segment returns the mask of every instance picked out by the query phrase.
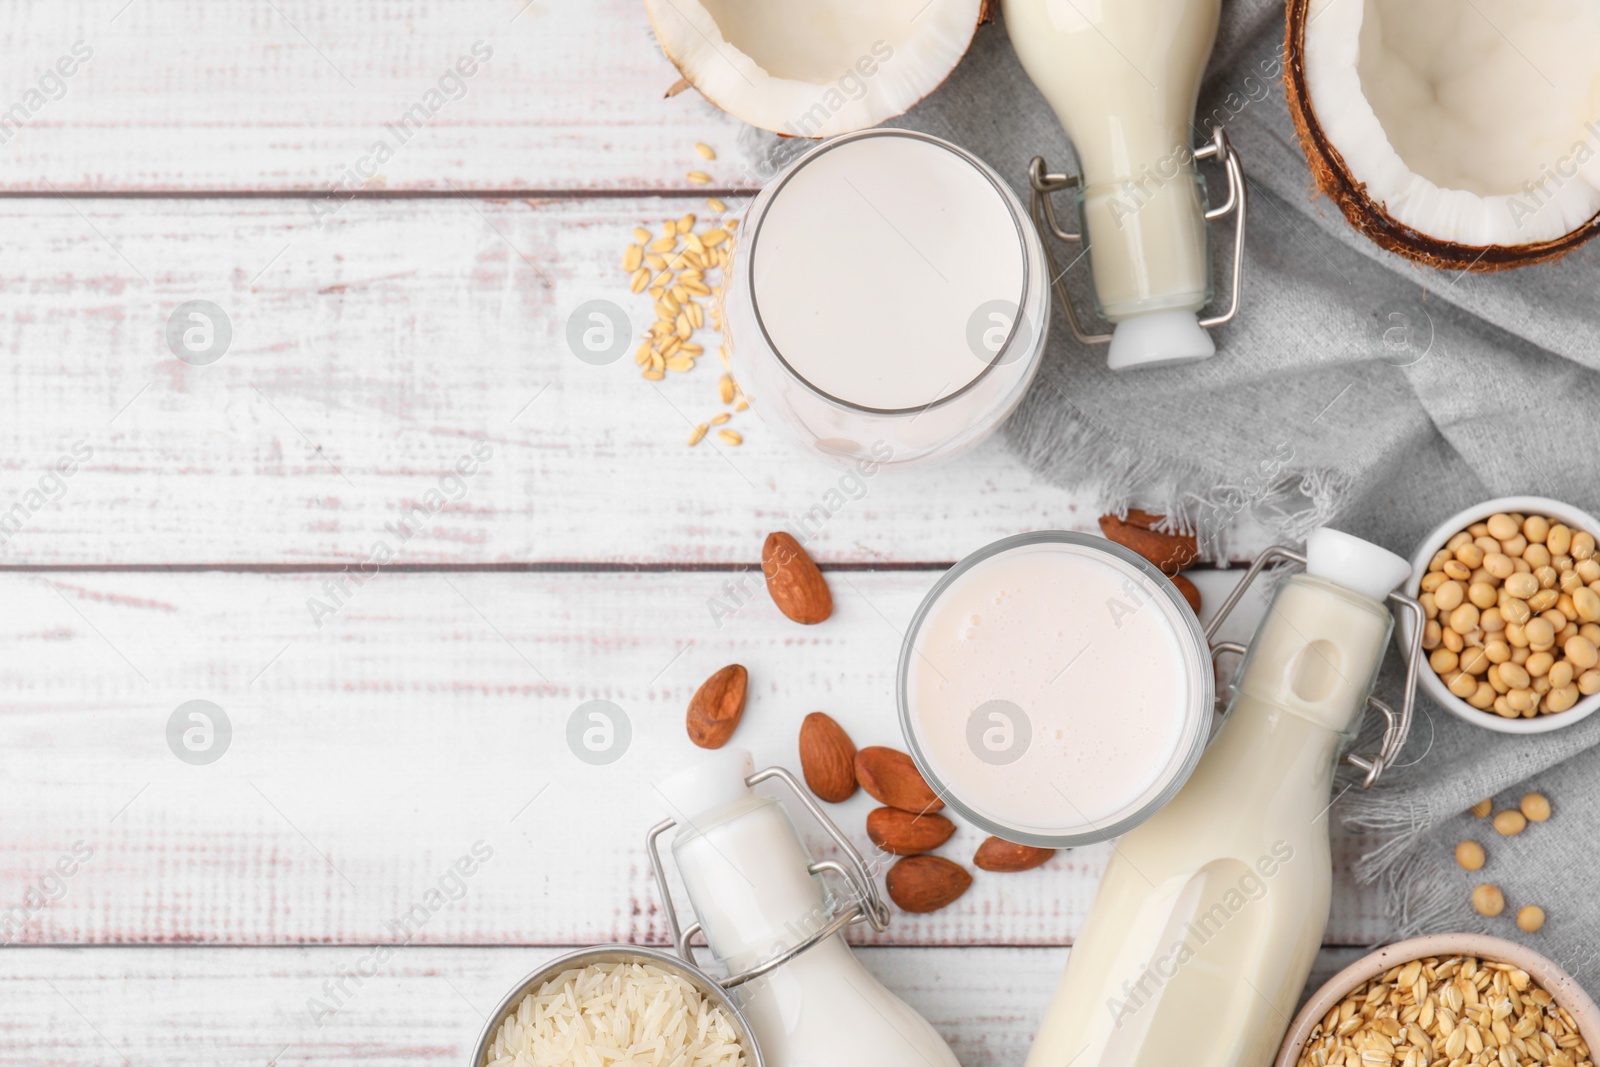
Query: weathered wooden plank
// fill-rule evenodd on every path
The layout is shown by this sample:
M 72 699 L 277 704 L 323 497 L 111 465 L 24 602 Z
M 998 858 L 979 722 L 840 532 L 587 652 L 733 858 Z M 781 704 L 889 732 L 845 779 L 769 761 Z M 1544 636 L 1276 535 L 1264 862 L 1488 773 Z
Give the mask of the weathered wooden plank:
M 9 938 L 22 944 L 199 943 L 248 945 L 382 942 L 432 889 L 456 889 L 451 866 L 475 848 L 492 851 L 450 905 L 430 910 L 414 937 L 426 944 L 573 944 L 666 937 L 643 849 L 643 834 L 666 810 L 651 783 L 702 755 L 685 736 L 682 713 L 697 684 L 725 662 L 745 663 L 751 674 L 751 701 L 733 743 L 752 749 L 759 763 L 795 766 L 798 723 L 812 709 L 832 713 L 860 744 L 902 745 L 893 705 L 893 674 L 903 629 L 936 572 L 836 572 L 836 616 L 818 627 L 801 627 L 779 616 L 755 573 L 382 574 L 339 595 L 325 575 L 61 573 L 1 576 L 0 781 L 8 828 L 0 845 L 0 906 L 24 905 Z M 1108 852 L 1104 846 L 1065 853 L 1035 872 L 980 876 L 958 904 L 928 916 L 900 915 L 879 943 L 1067 945 L 1081 924 Z M 1384 930 L 1377 899 L 1341 878 L 1329 942 L 1364 943 Z M 611 701 L 613 763 L 586 763 L 567 731 L 594 724 L 576 711 L 589 700 Z M 232 732 L 192 738 L 215 762 L 177 756 L 192 700 L 219 706 Z M 870 799 L 861 795 L 831 810 L 861 848 Z M 965 825 L 943 853 L 967 863 L 983 834 Z M 752 596 L 735 609 L 725 586 L 747 580 Z M 1214 605 L 1229 576 L 1203 576 Z M 713 597 L 733 610 L 712 618 Z M 71 875 L 51 874 L 65 855 Z
M 451 200 L 350 203 L 319 226 L 303 202 L 238 200 L 0 201 L 0 225 L 13 241 L 0 273 L 0 563 L 359 563 L 417 507 L 443 503 L 399 554 L 402 563 L 582 562 L 699 564 L 752 562 L 767 531 L 794 526 L 823 561 L 951 561 L 994 538 L 1029 528 L 1095 528 L 1088 496 L 1039 484 L 996 441 L 945 466 L 857 477 L 785 448 L 749 411 L 734 416 L 748 443 L 684 445 L 691 426 L 718 411 L 716 335 L 705 330 L 703 365 L 658 384 L 643 381 L 629 356 L 599 367 L 576 358 L 567 341 L 567 322 L 587 300 L 612 300 L 640 331 L 654 318 L 648 296 L 632 296 L 618 261 L 633 225 L 706 209 L 700 200 L 651 198 L 539 203 Z M 214 302 L 232 327 L 226 353 L 204 366 L 177 359 L 165 333 L 176 309 L 194 299 Z M 64 458 L 74 470 L 64 479 L 51 470 Z M 480 457 L 470 478 L 454 471 Z
M 643 6 L 628 0 L 551 3 L 546 0 L 366 0 L 331 6 L 296 0 L 257 5 L 111 0 L 52 0 L 14 5 L 7 18 L 8 73 L 0 134 L 0 189 L 42 193 L 97 191 L 301 191 L 339 196 L 348 189 L 455 191 L 493 189 L 591 190 L 688 188 L 687 170 L 707 169 L 721 185 L 752 185 L 735 142 L 740 126 L 692 92 L 662 97 L 678 76 L 655 42 Z M 696 141 L 713 142 L 723 156 L 708 166 L 692 152 Z
M 255 949 L 36 949 L 0 954 L 0 1033 L 5 1034 L 6 1062 L 17 1067 L 158 1062 L 172 1066 L 236 1064 L 344 1064 L 356 1059 L 376 1067 L 467 1066 L 484 1015 L 524 976 L 563 950 L 539 948 L 402 948 L 369 979 L 346 979 L 337 999 L 323 987 L 358 968 L 373 971 L 363 947 Z M 966 1067 L 1018 1064 L 1026 1055 L 1037 1021 L 1065 962 L 1067 950 L 1055 948 L 867 948 L 859 953 L 866 967 L 934 1024 Z M 1323 950 L 1312 985 L 1352 960 L 1353 949 Z

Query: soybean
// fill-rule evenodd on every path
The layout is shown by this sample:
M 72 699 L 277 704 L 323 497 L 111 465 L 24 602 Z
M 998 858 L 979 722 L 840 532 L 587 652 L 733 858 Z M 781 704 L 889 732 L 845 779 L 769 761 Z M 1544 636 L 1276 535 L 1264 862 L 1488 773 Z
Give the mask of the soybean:
M 1496 831 L 1505 836 L 1516 836 L 1525 830 L 1528 820 L 1520 811 L 1513 809 L 1507 809 L 1496 814 L 1493 819 L 1493 825 Z
M 1529 646 L 1537 652 L 1543 650 L 1551 648 L 1555 643 L 1555 629 L 1549 621 L 1541 617 L 1532 619 L 1524 626 L 1524 633 L 1527 638 Z M 1453 619 L 1452 615 L 1452 629 L 1456 628 Z
M 1600 662 L 1600 652 L 1593 643 L 1580 635 L 1569 638 L 1563 647 L 1567 658 L 1575 668 L 1581 671 L 1590 669 Z
M 1472 906 L 1480 914 L 1486 917 L 1495 917 L 1503 912 L 1505 905 L 1503 893 L 1499 888 L 1491 884 L 1486 883 L 1478 885 L 1473 891 L 1471 897 Z
M 1486 523 L 1488 535 L 1502 541 L 1515 536 L 1520 530 L 1519 524 L 1510 515 L 1503 513 L 1497 513 L 1487 518 Z
M 1464 636 L 1470 633 L 1477 628 L 1480 616 L 1480 612 L 1477 607 L 1469 603 L 1461 603 L 1450 613 L 1449 624 L 1451 629 Z M 1553 645 L 1555 635 L 1552 627 L 1549 642 Z M 1576 639 L 1582 641 L 1581 637 Z
M 1525 600 L 1534 595 L 1540 588 L 1538 580 L 1532 573 L 1515 573 L 1506 579 L 1505 586 L 1507 593 L 1521 600 Z

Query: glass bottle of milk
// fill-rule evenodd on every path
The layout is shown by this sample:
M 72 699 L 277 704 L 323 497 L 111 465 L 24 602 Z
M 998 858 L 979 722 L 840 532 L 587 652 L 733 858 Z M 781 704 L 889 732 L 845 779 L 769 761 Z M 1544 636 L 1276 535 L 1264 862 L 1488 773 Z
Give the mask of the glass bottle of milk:
M 681 953 L 687 955 L 694 932 L 702 930 L 713 955 L 735 975 L 724 981 L 744 1010 L 767 1067 L 960 1067 L 956 1058 L 935 1028 L 864 969 L 842 937 L 842 930 L 855 921 L 868 921 L 881 930 L 888 915 L 861 856 L 786 771 L 773 767 L 754 775 L 749 751 L 726 750 L 656 785 L 675 815 L 650 831 L 650 850 L 668 922 Z M 814 861 L 778 799 L 755 792 L 750 786 L 769 778 L 781 781 L 831 835 L 844 861 Z M 672 830 L 671 851 L 699 923 L 680 930 L 654 842 Z M 845 877 L 854 900 L 837 900 L 825 892 L 820 875 L 829 872 Z
M 1219 24 L 1221 0 L 1116 0 L 1086 4 L 1070 0 L 1004 0 L 1004 18 L 1017 56 L 1070 137 L 1082 171 L 1078 196 L 1085 246 L 1099 310 L 1114 326 L 1107 358 L 1111 369 L 1167 365 L 1211 356 L 1216 346 L 1196 316 L 1211 297 L 1206 198 L 1192 145 L 1197 96 Z
M 1272 1061 L 1320 945 L 1330 907 L 1331 869 L 1328 817 L 1334 769 L 1342 747 L 1354 737 L 1394 623 L 1384 599 L 1411 571 L 1406 561 L 1364 541 L 1321 529 L 1308 541 L 1307 570 L 1283 581 L 1235 679 L 1230 714 L 1189 780 L 1169 805 L 1120 840 L 1028 1059 L 1026 1067 L 1263 1067 Z

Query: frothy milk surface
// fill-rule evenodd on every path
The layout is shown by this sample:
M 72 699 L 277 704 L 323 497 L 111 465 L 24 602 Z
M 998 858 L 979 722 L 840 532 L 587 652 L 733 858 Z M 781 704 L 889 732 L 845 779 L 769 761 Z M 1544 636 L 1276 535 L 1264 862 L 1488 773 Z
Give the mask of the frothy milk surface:
M 966 159 L 936 143 L 893 133 L 854 139 L 819 153 L 789 175 L 758 223 L 752 262 L 752 299 L 773 346 L 797 373 L 828 395 L 871 409 L 902 409 L 922 406 L 961 390 L 983 371 L 995 350 L 972 345 L 969 329 L 977 313 L 984 330 L 993 326 L 979 311 L 988 301 L 1007 300 L 1012 314 L 1024 298 L 1024 250 L 1014 213 L 989 178 Z
M 1092 550 L 1068 544 L 1037 544 L 1017 547 L 980 562 L 957 577 L 932 606 L 918 630 L 907 679 L 907 695 L 918 744 L 938 778 L 968 806 L 1000 823 L 1045 834 L 1088 830 L 1117 818 L 1172 771 L 1193 697 L 1189 665 L 1170 606 L 1155 599 L 1149 578 L 1110 562 Z M 1027 722 L 1006 724 L 1018 708 Z

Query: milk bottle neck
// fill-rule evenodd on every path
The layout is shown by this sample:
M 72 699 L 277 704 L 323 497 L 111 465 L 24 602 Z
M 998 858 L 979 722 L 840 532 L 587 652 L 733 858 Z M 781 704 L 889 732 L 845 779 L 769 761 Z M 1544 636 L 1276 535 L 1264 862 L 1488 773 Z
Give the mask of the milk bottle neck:
M 774 799 L 752 794 L 700 815 L 682 829 L 671 846 L 680 872 L 712 953 L 733 970 L 743 970 L 792 948 L 821 930 L 834 916 L 819 879 L 809 873 L 811 858 L 783 807 Z
M 1220 0 L 1129 0 L 1083 5 L 1047 0 L 1005 0 L 1005 18 L 1020 61 L 1056 114 L 1072 142 L 1082 178 L 1077 205 L 1099 314 L 1115 325 L 1107 364 L 1113 369 L 1170 364 L 1205 358 L 1215 351 L 1196 314 L 1210 301 L 1210 267 L 1205 220 L 1206 202 L 1196 169 L 1193 146 L 1196 98 L 1219 22 Z
M 1311 733 L 1319 732 L 1341 740 L 1352 737 L 1359 725 L 1392 631 L 1393 619 L 1383 603 L 1324 577 L 1301 573 L 1285 580 L 1259 627 L 1234 684 L 1233 716 L 1265 725 L 1285 713 L 1303 722 Z

